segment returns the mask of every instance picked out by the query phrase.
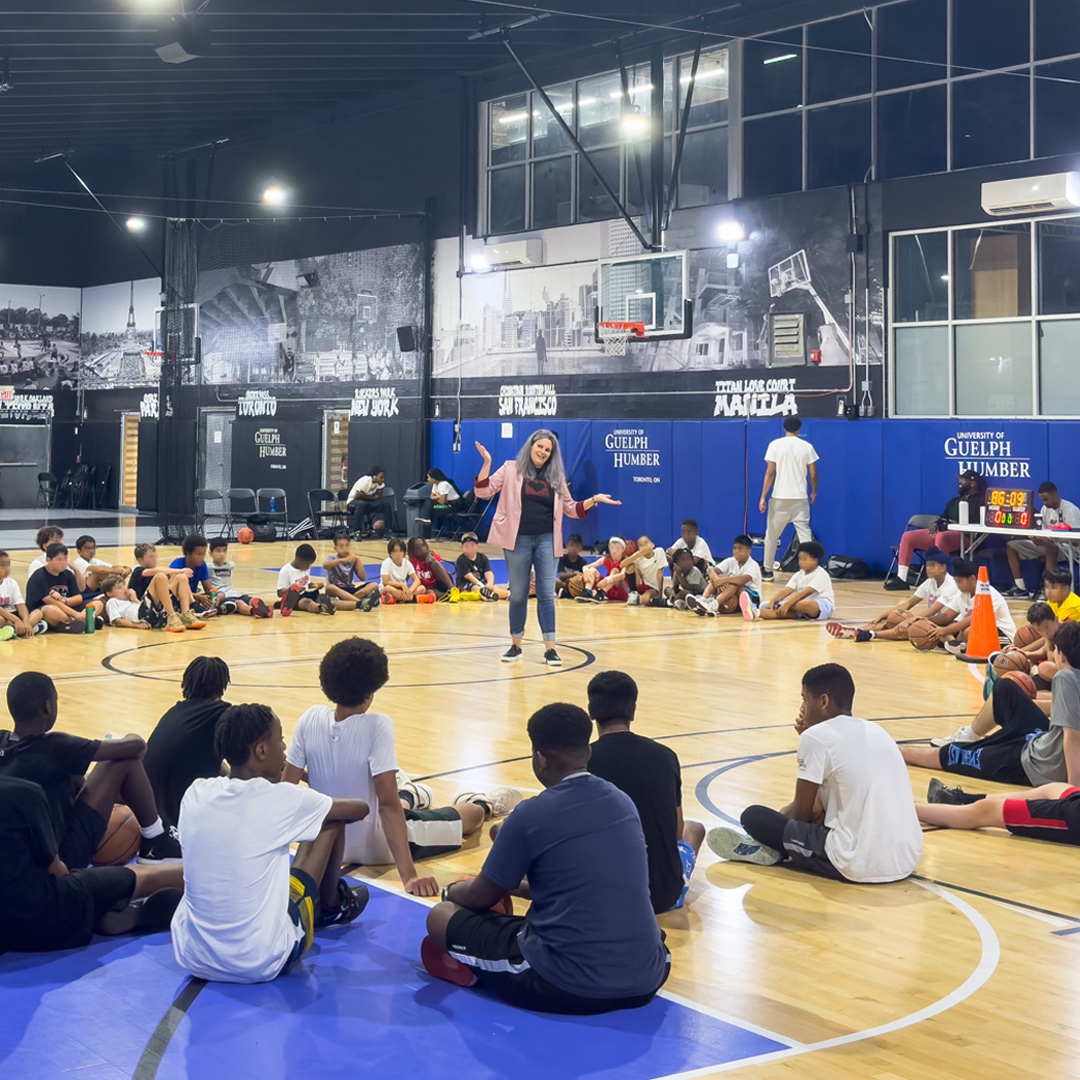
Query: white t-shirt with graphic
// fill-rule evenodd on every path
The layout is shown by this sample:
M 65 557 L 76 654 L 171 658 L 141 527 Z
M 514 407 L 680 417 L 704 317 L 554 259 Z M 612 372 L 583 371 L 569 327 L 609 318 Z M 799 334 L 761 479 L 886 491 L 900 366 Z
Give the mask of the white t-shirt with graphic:
M 752 558 L 741 564 L 732 556 L 721 561 L 715 568 L 718 574 L 727 577 L 734 577 L 748 575 L 752 578 L 747 587 L 760 592 L 762 585 L 761 566 Z
M 961 604 L 959 589 L 951 575 L 946 574 L 940 586 L 933 578 L 928 577 L 915 591 L 914 595 L 917 599 L 925 602 L 928 607 L 932 607 L 936 604 L 940 604 L 953 611 L 959 611 Z
M 1015 636 L 1017 629 L 1006 600 L 993 586 L 989 586 L 989 592 L 992 602 L 996 625 L 999 632 L 1011 640 Z M 958 590 L 960 602 L 958 613 L 958 620 L 967 618 L 971 616 L 974 608 L 975 596 L 970 596 Z
M 280 567 L 277 585 L 278 592 L 285 590 L 297 584 L 303 590 L 319 589 L 321 583 L 321 579 L 312 578 L 310 567 L 306 569 L 298 569 L 290 563 Z
M 9 576 L 0 582 L 0 608 L 14 612 L 18 606 L 25 602 L 22 592 L 14 578 Z
M 772 492 L 772 498 L 783 499 L 804 500 L 808 499 L 807 482 L 807 469 L 810 464 L 820 460 L 812 444 L 798 437 L 784 436 L 769 443 L 765 455 L 765 461 L 775 465 L 776 471 Z
M 824 825 L 829 831 L 824 847 L 831 862 L 847 880 L 867 883 L 896 881 L 908 876 L 915 868 L 922 853 L 922 832 L 916 813 L 908 772 L 896 742 L 879 725 L 844 714 L 812 726 L 801 734 L 798 747 L 798 778 L 819 785 L 819 795 L 824 811 Z
M 818 596 L 834 604 L 835 600 L 832 581 L 828 573 L 820 565 L 808 573 L 800 570 L 793 574 L 786 586 L 794 592 L 798 592 L 808 588 L 813 589 Z

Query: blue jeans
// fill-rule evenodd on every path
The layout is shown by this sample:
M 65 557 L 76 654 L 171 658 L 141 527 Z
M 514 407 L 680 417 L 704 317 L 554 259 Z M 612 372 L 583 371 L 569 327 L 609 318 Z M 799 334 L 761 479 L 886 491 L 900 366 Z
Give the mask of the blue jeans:
M 514 550 L 503 549 L 508 571 L 510 591 L 509 612 L 511 637 L 519 638 L 524 636 L 527 612 L 531 571 L 535 570 L 535 580 L 538 614 L 543 640 L 547 642 L 555 642 L 555 565 L 553 534 L 548 533 L 538 536 L 519 536 Z

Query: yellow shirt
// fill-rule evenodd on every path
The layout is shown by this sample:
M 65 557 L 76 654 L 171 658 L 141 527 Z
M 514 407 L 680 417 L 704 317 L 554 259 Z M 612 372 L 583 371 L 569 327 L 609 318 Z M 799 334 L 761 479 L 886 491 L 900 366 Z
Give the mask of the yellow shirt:
M 1059 621 L 1063 622 L 1068 620 L 1080 622 L 1080 596 L 1072 591 L 1060 604 L 1048 603 Z

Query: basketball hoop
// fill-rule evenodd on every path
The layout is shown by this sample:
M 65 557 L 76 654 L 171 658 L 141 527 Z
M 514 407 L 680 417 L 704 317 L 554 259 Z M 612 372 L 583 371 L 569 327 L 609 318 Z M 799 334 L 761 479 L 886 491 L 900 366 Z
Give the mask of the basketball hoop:
M 626 354 L 629 341 L 632 336 L 640 340 L 644 337 L 645 328 L 642 322 L 608 321 L 597 323 L 597 330 L 606 356 L 622 356 Z

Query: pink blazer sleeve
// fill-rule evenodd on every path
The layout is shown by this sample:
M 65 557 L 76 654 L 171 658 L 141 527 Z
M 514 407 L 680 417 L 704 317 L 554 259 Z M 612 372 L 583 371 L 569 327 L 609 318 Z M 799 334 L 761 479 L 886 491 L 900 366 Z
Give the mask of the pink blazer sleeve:
M 506 472 L 510 463 L 506 462 L 484 480 L 475 480 L 474 485 L 474 493 L 478 498 L 489 499 L 502 490 L 506 477 Z

